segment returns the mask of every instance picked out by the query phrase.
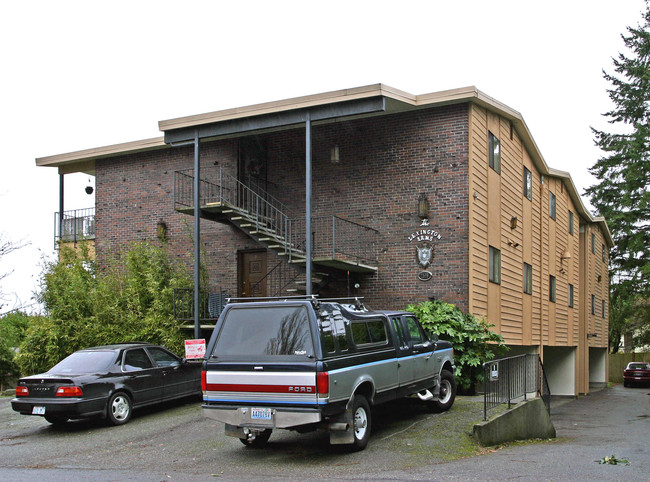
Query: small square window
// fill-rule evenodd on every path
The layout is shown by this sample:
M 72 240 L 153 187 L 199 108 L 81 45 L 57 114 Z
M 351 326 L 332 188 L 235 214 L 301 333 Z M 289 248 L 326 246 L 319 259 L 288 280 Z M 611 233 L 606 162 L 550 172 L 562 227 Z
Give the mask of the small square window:
M 499 250 L 491 246 L 489 248 L 489 281 L 500 285 L 500 250 Z
M 572 308 L 574 307 L 574 286 L 571 284 L 569 284 L 568 287 L 568 306 Z
M 523 287 L 524 293 L 528 294 L 532 294 L 532 265 L 528 264 L 529 263 L 524 263 L 524 271 L 523 280 L 524 282 Z
M 500 173 L 500 166 L 501 162 L 500 151 L 500 140 L 489 131 L 489 167 L 496 171 L 498 173 Z
M 549 301 L 554 302 L 556 302 L 556 278 L 550 274 L 549 279 Z
M 523 184 L 523 194 L 527 199 L 532 200 L 532 193 L 533 189 L 532 184 L 532 175 L 531 171 L 524 167 Z
M 568 230 L 570 235 L 573 235 L 574 233 L 574 216 L 573 212 L 569 210 L 568 213 Z
M 556 220 L 556 197 L 553 193 L 549 191 L 549 213 L 550 217 L 554 220 Z

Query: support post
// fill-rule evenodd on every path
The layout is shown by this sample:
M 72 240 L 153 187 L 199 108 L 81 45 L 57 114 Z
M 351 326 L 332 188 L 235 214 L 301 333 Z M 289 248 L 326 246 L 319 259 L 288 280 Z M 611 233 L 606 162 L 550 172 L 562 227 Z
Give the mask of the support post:
M 312 188 L 311 183 L 312 179 L 311 152 L 311 117 L 309 111 L 306 114 L 306 155 L 305 159 L 306 165 L 306 213 L 306 284 L 306 295 L 312 295 L 312 245 L 311 206 Z
M 63 238 L 63 229 L 64 207 L 64 174 L 59 172 L 59 218 L 58 223 L 59 241 L 60 244 Z
M 194 253 L 195 257 L 194 264 L 194 338 L 198 340 L 200 333 L 200 184 L 200 165 L 198 129 L 196 129 L 194 139 Z

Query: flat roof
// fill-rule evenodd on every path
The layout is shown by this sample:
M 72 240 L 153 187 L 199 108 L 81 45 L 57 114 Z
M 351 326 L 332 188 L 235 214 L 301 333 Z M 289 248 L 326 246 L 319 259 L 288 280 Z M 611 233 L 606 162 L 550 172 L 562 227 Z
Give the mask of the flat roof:
M 158 126 L 165 136 L 84 150 L 35 159 L 37 166 L 58 167 L 61 173 L 94 171 L 94 162 L 100 159 L 169 147 L 172 142 L 183 142 L 196 132 L 201 132 L 200 137 L 213 139 L 226 138 L 249 133 L 270 131 L 285 128 L 294 128 L 302 122 L 307 112 L 319 112 L 315 122 L 325 122 L 347 118 L 375 116 L 454 104 L 473 103 L 497 113 L 511 122 L 540 173 L 544 175 L 561 178 L 568 188 L 569 194 L 579 214 L 590 222 L 599 224 L 610 247 L 614 245 L 609 229 L 603 217 L 594 217 L 586 208 L 569 173 L 549 168 L 520 113 L 471 86 L 420 95 L 414 95 L 383 84 L 365 86 L 310 95 L 263 103 L 159 121 Z

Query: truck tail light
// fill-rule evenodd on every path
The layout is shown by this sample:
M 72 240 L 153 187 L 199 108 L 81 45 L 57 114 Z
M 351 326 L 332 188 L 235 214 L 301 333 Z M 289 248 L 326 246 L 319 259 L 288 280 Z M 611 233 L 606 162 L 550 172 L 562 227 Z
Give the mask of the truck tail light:
M 17 386 L 16 389 L 16 397 L 24 397 L 29 396 L 29 391 L 28 387 L 24 386 Z
M 207 388 L 207 373 L 205 370 L 201 372 L 201 383 L 202 391 L 205 392 L 206 392 Z
M 80 387 L 76 386 L 62 386 L 57 389 L 56 394 L 57 397 L 82 397 L 83 393 Z
M 317 391 L 318 395 L 322 395 L 327 396 L 329 393 L 329 372 L 317 372 L 316 382 L 317 386 Z

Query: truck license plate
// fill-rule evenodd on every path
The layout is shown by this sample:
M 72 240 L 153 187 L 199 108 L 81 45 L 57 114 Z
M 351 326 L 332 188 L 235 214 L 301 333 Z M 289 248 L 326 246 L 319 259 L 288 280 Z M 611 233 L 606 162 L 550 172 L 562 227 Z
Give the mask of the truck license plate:
M 251 411 L 251 419 L 271 420 L 272 416 L 272 413 L 270 408 L 252 408 Z
M 32 414 L 37 415 L 44 415 L 45 413 L 45 407 L 43 406 L 34 406 L 32 410 Z

